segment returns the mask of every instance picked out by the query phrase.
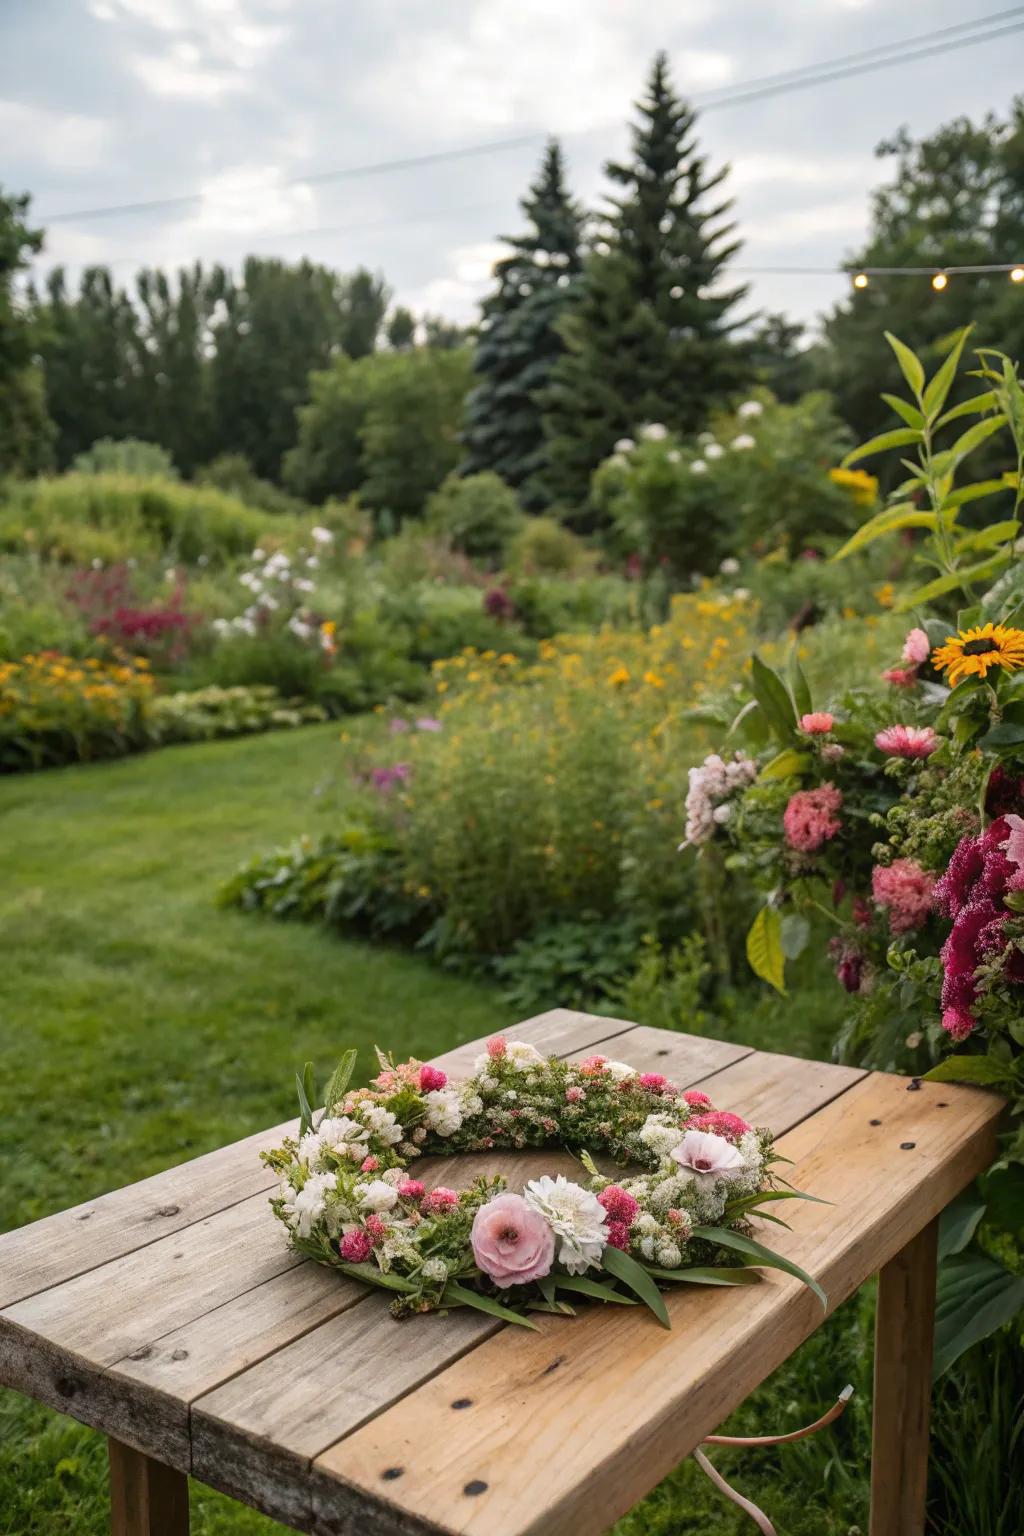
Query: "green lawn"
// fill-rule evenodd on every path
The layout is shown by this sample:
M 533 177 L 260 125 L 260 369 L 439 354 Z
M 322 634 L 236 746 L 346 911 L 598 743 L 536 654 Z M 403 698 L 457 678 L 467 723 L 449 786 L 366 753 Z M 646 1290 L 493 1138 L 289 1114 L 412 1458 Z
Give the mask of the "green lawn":
M 326 823 L 321 803 L 336 809 L 344 772 L 337 726 L 323 726 L 223 743 L 168 749 L 148 756 L 0 781 L 0 830 L 6 874 L 0 897 L 4 949 L 0 993 L 0 1230 L 37 1218 L 261 1128 L 290 1113 L 292 1069 L 308 1057 L 325 1071 L 348 1044 L 368 1049 L 376 1041 L 425 1056 L 510 1021 L 495 992 L 435 970 L 414 956 L 339 940 L 323 931 L 220 911 L 213 903 L 217 883 L 250 853 Z M 105 1453 L 100 1437 L 15 1395 L 0 1393 L 0 1534 L 15 1536 L 100 1536 L 106 1529 Z M 787 1536 L 847 1536 L 864 1516 L 866 1402 L 835 1433 L 782 1452 L 717 1455 L 741 1485 L 773 1511 Z M 746 1429 L 789 1428 L 814 1416 L 848 1378 L 865 1387 L 867 1303 L 851 1302 L 736 1418 Z M 621 1524 L 619 1536 L 747 1536 L 751 1524 L 719 1500 L 688 1464 Z M 198 1536 L 266 1536 L 281 1528 L 201 1487 L 193 1486 L 193 1527 Z M 778 1009 L 757 1014 L 756 1044 L 798 1050 L 820 1031 Z M 350 751 L 374 722 L 356 725 Z

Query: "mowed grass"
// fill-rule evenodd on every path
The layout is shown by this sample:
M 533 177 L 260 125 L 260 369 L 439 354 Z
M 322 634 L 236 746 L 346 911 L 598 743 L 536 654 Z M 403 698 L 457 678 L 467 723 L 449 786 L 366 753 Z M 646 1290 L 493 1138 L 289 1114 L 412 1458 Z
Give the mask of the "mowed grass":
M 364 1069 L 374 1042 L 423 1057 L 512 1021 L 495 991 L 448 975 L 409 954 L 340 940 L 326 931 L 218 910 L 217 883 L 253 852 L 330 824 L 347 781 L 343 752 L 355 751 L 378 725 L 358 722 L 343 749 L 335 725 L 163 751 L 145 757 L 0 781 L 0 825 L 5 873 L 0 899 L 4 945 L 0 986 L 0 1229 L 6 1229 L 117 1187 L 275 1122 L 291 1112 L 293 1067 L 312 1058 L 322 1075 L 348 1045 L 359 1046 Z M 106 1458 L 102 1437 L 13 1393 L 0 1393 L 0 1532 L 5 1536 L 101 1536 L 107 1529 Z M 845 1536 L 862 1516 L 866 1414 L 861 1409 L 833 1435 L 786 1452 L 718 1453 L 744 1488 L 771 1508 L 789 1536 Z M 735 1418 L 742 1432 L 789 1427 L 813 1417 L 851 1373 L 866 1376 L 864 1305 L 853 1302 Z M 621 1523 L 620 1536 L 745 1536 L 750 1522 L 718 1498 L 689 1462 Z M 194 1483 L 191 1515 L 196 1536 L 267 1536 L 284 1528 Z M 816 1031 L 786 1015 L 785 1004 L 769 1019 L 763 1008 L 750 1021 L 757 1044 L 798 1051 Z

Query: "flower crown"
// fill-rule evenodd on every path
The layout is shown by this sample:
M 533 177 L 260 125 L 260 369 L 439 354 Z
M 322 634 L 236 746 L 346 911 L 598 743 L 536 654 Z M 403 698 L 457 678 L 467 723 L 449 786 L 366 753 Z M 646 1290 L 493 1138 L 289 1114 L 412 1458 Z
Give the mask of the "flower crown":
M 623 1304 L 646 1303 L 666 1328 L 670 1321 L 660 1287 L 674 1282 L 737 1286 L 757 1282 L 760 1266 L 778 1267 L 802 1279 L 825 1301 L 824 1293 L 806 1273 L 752 1238 L 749 1218 L 765 1203 L 798 1196 L 772 1179 L 772 1136 L 732 1113 L 716 1110 L 705 1092 L 679 1090 L 666 1078 L 596 1054 L 576 1063 L 545 1057 L 530 1043 L 491 1038 L 468 1078 L 452 1083 L 439 1068 L 413 1060 L 398 1064 L 378 1050 L 379 1073 L 367 1088 L 348 1089 L 356 1054 L 348 1052 L 325 1090 L 323 1112 L 314 1116 L 311 1065 L 299 1080 L 300 1135 L 261 1157 L 281 1178 L 271 1203 L 297 1252 L 394 1293 L 391 1309 L 396 1316 L 466 1305 L 530 1327 L 526 1311 L 573 1312 L 567 1295 Z M 469 1189 L 428 1188 L 408 1170 L 420 1156 L 552 1145 L 576 1149 L 586 1180 L 542 1176 L 514 1194 L 500 1176 L 478 1179 Z M 592 1152 L 641 1170 L 613 1181 L 597 1168 Z

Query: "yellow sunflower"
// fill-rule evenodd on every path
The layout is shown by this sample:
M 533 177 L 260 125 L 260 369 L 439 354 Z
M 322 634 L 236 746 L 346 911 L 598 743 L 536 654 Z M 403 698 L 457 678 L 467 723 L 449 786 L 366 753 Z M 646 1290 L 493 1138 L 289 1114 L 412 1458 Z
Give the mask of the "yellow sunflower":
M 965 678 L 974 675 L 984 678 L 991 667 L 1000 667 L 1010 672 L 1024 667 L 1024 630 L 990 623 L 962 631 L 932 652 L 932 664 L 937 670 L 946 671 L 949 687 L 954 687 Z

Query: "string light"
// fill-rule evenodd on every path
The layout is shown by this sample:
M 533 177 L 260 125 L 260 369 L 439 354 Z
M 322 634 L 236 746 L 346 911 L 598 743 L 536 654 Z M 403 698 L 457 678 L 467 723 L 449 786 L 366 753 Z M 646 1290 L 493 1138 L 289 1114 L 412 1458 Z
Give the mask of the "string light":
M 1024 282 L 1024 267 L 1016 266 L 1010 272 L 1010 281 L 1014 283 L 1019 283 Z
M 871 267 L 858 270 L 849 276 L 854 289 L 863 291 L 875 277 L 927 277 L 934 291 L 941 292 L 948 288 L 951 277 L 1006 274 L 1013 285 L 1024 284 L 1024 265 L 1007 262 L 943 267 Z M 814 275 L 827 269 L 799 269 L 803 275 Z M 776 268 L 770 270 L 775 273 L 799 270 Z
M 932 289 L 938 292 L 945 290 L 949 281 L 947 273 L 943 272 L 938 272 L 933 275 L 931 282 Z
M 869 278 L 867 274 L 863 272 L 859 272 L 852 278 L 854 289 L 864 290 L 869 284 Z

